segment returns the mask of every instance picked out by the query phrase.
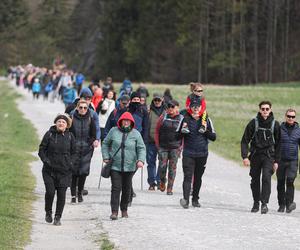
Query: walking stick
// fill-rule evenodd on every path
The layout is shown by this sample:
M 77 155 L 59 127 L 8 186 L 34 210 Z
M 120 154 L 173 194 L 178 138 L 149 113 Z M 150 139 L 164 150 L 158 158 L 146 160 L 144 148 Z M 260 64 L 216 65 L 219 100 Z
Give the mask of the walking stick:
M 100 189 L 101 179 L 101 174 L 103 166 L 104 166 L 103 161 L 102 161 L 100 173 L 98 185 L 98 189 Z
M 141 189 L 143 192 L 143 166 L 141 169 Z

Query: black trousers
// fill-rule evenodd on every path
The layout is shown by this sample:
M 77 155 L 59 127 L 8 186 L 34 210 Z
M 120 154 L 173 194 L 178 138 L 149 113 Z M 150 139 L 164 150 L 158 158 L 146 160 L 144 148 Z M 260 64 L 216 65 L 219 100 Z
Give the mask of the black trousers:
M 278 169 L 276 174 L 277 176 L 277 190 L 278 194 L 277 195 L 279 207 L 280 205 L 289 206 L 294 200 L 294 181 L 297 175 L 298 164 L 298 160 L 294 160 L 296 161 L 280 161 Z
M 55 194 L 55 190 L 57 193 L 57 198 L 55 216 L 61 217 L 63 212 L 64 206 L 65 205 L 66 193 L 67 187 L 55 187 L 54 183 L 45 183 L 46 190 L 45 197 L 45 211 L 51 213 L 52 213 L 52 207 Z
M 78 186 L 78 193 L 81 193 L 84 187 L 84 186 L 86 179 L 87 176 L 85 175 L 76 176 L 78 175 L 72 175 L 71 191 L 71 195 L 74 196 L 76 196 L 76 189 Z
M 183 165 L 184 178 L 183 183 L 183 198 L 189 202 L 189 198 L 191 189 L 191 185 L 193 176 L 194 176 L 193 188 L 192 201 L 198 201 L 199 197 L 199 194 L 202 183 L 202 177 L 204 173 L 206 165 L 207 159 L 207 157 L 196 157 L 198 158 L 183 156 L 183 161 L 182 159 Z
M 118 212 L 120 206 L 121 211 L 127 211 L 128 204 L 131 192 L 132 180 L 133 176 L 135 172 L 121 172 L 113 170 L 111 170 L 111 185 L 112 183 L 111 190 L 111 202 L 110 200 L 111 207 L 111 211 L 114 212 Z M 120 201 L 120 194 L 122 191 L 121 198 L 121 204 Z
M 257 153 L 251 157 L 250 160 L 251 164 L 250 165 L 250 171 L 249 175 L 251 176 L 251 184 L 250 184 L 252 192 L 254 202 L 258 202 L 260 201 L 265 204 L 269 203 L 269 199 L 271 192 L 271 178 L 273 174 L 273 165 L 274 159 L 273 159 L 268 156 L 264 154 L 259 154 Z

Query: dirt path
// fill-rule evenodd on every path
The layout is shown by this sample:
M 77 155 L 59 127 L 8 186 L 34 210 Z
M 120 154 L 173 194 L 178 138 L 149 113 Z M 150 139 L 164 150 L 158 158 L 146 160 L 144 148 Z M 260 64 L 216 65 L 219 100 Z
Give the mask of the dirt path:
M 234 163 L 211 153 L 208 162 L 200 195 L 201 209 L 192 208 L 185 210 L 179 206 L 179 200 L 182 196 L 182 177 L 181 159 L 179 162 L 173 197 L 159 191 L 148 191 L 146 168 L 144 169 L 143 184 L 143 191 L 141 191 L 141 173 L 137 172 L 134 178 L 134 187 L 137 194 L 129 211 L 129 218 L 109 221 L 110 209 L 110 180 L 102 180 L 101 189 L 97 189 L 100 164 L 101 163 L 99 148 L 94 155 L 91 168 L 91 173 L 87 180 L 89 195 L 85 197 L 82 204 L 71 205 L 69 191 L 62 221 L 63 225 L 59 227 L 48 225 L 44 222 L 44 188 L 41 173 L 41 162 L 37 161 L 32 164 L 32 170 L 37 179 L 36 193 L 39 199 L 34 203 L 33 218 L 32 243 L 25 249 L 100 249 L 96 242 L 102 233 L 108 233 L 109 240 L 119 249 L 277 249 L 300 249 L 300 214 L 299 209 L 290 214 L 280 214 L 276 212 L 277 208 L 275 180 L 273 181 L 271 199 L 269 206 L 270 211 L 267 215 L 253 214 L 249 212 L 252 205 L 252 201 L 249 183 L 248 169 L 239 167 Z M 63 111 L 63 106 L 59 102 L 52 104 L 41 100 L 33 102 L 31 96 L 22 90 L 25 98 L 19 102 L 19 106 L 26 118 L 30 119 L 41 137 L 52 123 L 53 119 L 57 113 Z M 296 191 L 295 198 L 296 202 L 300 200 L 300 194 Z

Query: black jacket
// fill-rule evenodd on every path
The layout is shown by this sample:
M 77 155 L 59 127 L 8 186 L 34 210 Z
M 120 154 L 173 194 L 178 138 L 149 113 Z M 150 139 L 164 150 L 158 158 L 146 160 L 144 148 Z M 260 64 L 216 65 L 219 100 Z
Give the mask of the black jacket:
M 264 135 L 259 130 L 255 135 L 255 118 L 248 123 L 245 129 L 241 142 L 241 155 L 243 159 L 247 158 L 249 153 L 249 142 L 250 144 L 250 151 L 251 155 L 258 154 L 265 154 L 270 157 L 274 158 L 275 162 L 278 163 L 280 159 L 280 125 L 278 121 L 275 121 L 274 130 L 273 136 L 270 130 L 266 131 Z M 260 128 L 271 129 L 272 123 L 274 119 L 273 113 L 271 112 L 268 118 L 265 121 L 259 112 L 257 115 L 258 123 Z
M 43 138 L 40 144 L 38 154 L 43 163 L 43 172 L 47 172 L 49 176 L 56 176 L 57 180 L 61 179 L 65 181 L 60 182 L 59 186 L 69 186 L 69 181 L 68 176 L 71 176 L 73 169 L 73 164 L 76 160 L 76 154 L 75 139 L 73 134 L 67 130 L 63 133 L 57 131 L 56 126 L 52 126 L 46 133 Z

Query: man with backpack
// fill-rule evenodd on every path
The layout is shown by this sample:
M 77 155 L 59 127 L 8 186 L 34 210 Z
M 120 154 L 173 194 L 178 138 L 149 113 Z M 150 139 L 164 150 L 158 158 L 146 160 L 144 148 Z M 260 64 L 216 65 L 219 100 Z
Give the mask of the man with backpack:
M 267 203 L 268 204 L 271 191 L 271 177 L 277 169 L 280 158 L 280 124 L 274 118 L 273 113 L 271 108 L 272 106 L 271 102 L 267 101 L 263 101 L 259 103 L 259 111 L 256 117 L 249 122 L 245 129 L 241 142 L 241 154 L 244 166 L 250 166 L 251 187 L 254 203 L 251 212 L 258 212 L 259 210 L 260 200 L 261 202 L 261 213 L 265 215 L 268 211 Z M 248 146 L 250 142 L 250 153 Z

